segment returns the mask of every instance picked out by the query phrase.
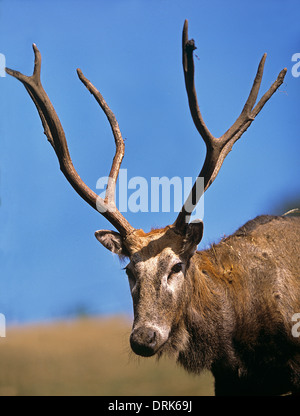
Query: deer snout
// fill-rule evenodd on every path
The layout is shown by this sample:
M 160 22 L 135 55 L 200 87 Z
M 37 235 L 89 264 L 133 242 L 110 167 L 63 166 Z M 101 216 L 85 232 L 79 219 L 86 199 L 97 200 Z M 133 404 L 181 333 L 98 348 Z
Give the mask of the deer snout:
M 162 341 L 159 332 L 153 328 L 149 327 L 140 327 L 133 330 L 130 337 L 130 342 L 132 350 L 138 355 L 145 357 L 149 357 L 155 354 L 161 345 Z

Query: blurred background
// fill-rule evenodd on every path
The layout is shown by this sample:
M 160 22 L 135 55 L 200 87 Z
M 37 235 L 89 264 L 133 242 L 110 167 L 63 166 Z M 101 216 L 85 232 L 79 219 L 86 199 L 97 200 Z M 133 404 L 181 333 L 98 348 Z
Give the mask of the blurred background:
M 108 122 L 98 105 L 78 80 L 76 68 L 80 68 L 101 92 L 116 116 L 126 143 L 126 153 L 122 167 L 128 169 L 128 177 L 142 176 L 150 182 L 151 177 L 197 177 L 205 156 L 204 145 L 193 124 L 188 108 L 181 63 L 181 37 L 184 20 L 189 19 L 189 37 L 196 40 L 196 85 L 201 111 L 208 127 L 216 137 L 222 135 L 239 115 L 251 88 L 258 64 L 264 52 L 268 53 L 260 95 L 266 92 L 281 70 L 286 67 L 288 71 L 284 82 L 228 156 L 215 182 L 205 195 L 204 208 L 205 233 L 200 249 L 233 232 L 249 219 L 261 214 L 282 214 L 290 209 L 300 207 L 300 168 L 299 107 L 300 77 L 292 76 L 293 54 L 300 53 L 299 4 L 297 0 L 211 1 L 185 0 L 152 0 L 74 1 L 0 0 L 0 52 L 5 56 L 6 66 L 31 75 L 33 67 L 32 42 L 36 43 L 42 54 L 42 82 L 60 118 L 66 134 L 73 163 L 83 180 L 97 193 L 96 184 L 99 178 L 108 174 L 114 152 L 114 143 Z M 105 219 L 80 199 L 60 172 L 55 154 L 46 139 L 38 114 L 24 87 L 12 77 L 0 77 L 0 284 L 0 312 L 6 316 L 8 338 L 0 338 L 0 394 L 204 394 L 212 394 L 212 379 L 208 373 L 201 378 L 187 375 L 168 360 L 138 360 L 130 354 L 128 341 L 132 315 L 131 298 L 122 263 L 95 240 L 94 230 L 112 228 Z M 147 230 L 174 222 L 175 213 L 129 213 L 125 215 L 133 226 Z

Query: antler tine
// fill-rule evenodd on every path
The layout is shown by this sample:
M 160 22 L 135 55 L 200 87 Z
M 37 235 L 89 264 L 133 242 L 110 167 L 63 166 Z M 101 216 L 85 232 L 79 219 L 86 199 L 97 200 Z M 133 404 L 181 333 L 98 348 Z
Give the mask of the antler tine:
M 193 52 L 196 48 L 195 43 L 193 39 L 189 40 L 188 37 L 188 21 L 185 19 L 182 37 L 182 59 L 184 74 L 185 82 L 188 98 L 190 111 L 195 125 L 198 131 L 202 137 L 208 147 L 214 139 L 213 135 L 210 132 L 205 124 L 199 108 L 195 86 L 194 79 L 194 73 L 195 69 L 194 67 Z
M 33 76 L 27 76 L 17 71 L 6 68 L 7 73 L 22 82 L 28 92 L 36 107 L 40 116 L 44 129 L 44 133 L 53 147 L 59 161 L 61 171 L 74 189 L 87 203 L 100 213 L 124 236 L 135 230 L 117 209 L 115 205 L 114 198 L 115 186 L 121 162 L 124 155 L 124 143 L 114 115 L 111 111 L 101 95 L 90 82 L 85 79 L 80 70 L 82 81 L 86 80 L 91 90 L 96 91 L 101 96 L 103 105 L 101 106 L 112 126 L 117 149 L 110 175 L 112 179 L 109 184 L 105 200 L 101 198 L 84 183 L 73 166 L 63 128 L 55 110 L 41 83 L 40 77 L 41 65 L 41 54 L 34 43 L 33 48 L 35 56 Z M 118 136 L 115 135 L 118 130 Z
M 113 134 L 115 142 L 116 148 L 116 152 L 113 161 L 110 173 L 104 201 L 108 203 L 109 201 L 114 203 L 115 197 L 115 189 L 117 180 L 119 173 L 120 168 L 125 152 L 125 146 L 124 141 L 122 137 L 118 123 L 115 116 L 109 107 L 101 94 L 89 80 L 83 75 L 82 71 L 78 67 L 77 71 L 78 77 L 88 90 L 94 97 L 104 112 L 110 124 Z
M 195 126 L 202 137 L 206 145 L 206 157 L 202 169 L 198 176 L 204 178 L 204 186 L 200 192 L 197 180 L 194 184 L 189 196 L 186 201 L 174 224 L 179 229 L 184 228 L 189 221 L 192 212 L 202 195 L 214 181 L 226 157 L 231 150 L 234 144 L 248 128 L 266 103 L 276 91 L 283 82 L 287 69 L 285 68 L 280 72 L 276 80 L 255 106 L 261 83 L 266 58 L 266 54 L 264 54 L 259 64 L 257 72 L 249 95 L 240 115 L 230 128 L 219 138 L 214 137 L 207 128 L 202 117 L 199 107 L 194 82 L 194 68 L 193 51 L 196 49 L 194 40 L 188 40 L 188 21 L 186 20 L 184 24 L 183 33 L 182 51 L 183 55 L 183 66 L 186 88 L 190 110 Z

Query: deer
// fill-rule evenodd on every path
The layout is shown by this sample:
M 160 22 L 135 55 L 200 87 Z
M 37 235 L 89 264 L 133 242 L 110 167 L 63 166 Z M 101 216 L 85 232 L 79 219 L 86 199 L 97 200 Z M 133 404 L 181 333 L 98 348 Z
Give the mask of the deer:
M 134 228 L 118 210 L 115 200 L 115 192 L 118 175 L 125 151 L 125 146 L 116 117 L 96 87 L 77 69 L 78 77 L 100 106 L 110 123 L 116 149 L 104 198 L 100 197 L 84 183 L 73 166 L 63 128 L 55 110 L 41 83 L 41 54 L 34 43 L 33 48 L 35 58 L 33 74 L 28 76 L 6 67 L 7 73 L 23 83 L 39 114 L 47 138 L 55 151 L 62 173 L 80 197 L 110 222 L 116 230 L 100 230 L 95 233 L 97 239 L 106 249 L 129 261 L 125 268 L 132 296 L 134 317 L 129 343 L 133 352 L 142 357 L 169 355 L 188 372 L 198 374 L 203 370 L 210 370 L 214 377 L 215 396 L 300 394 L 300 338 L 292 335 L 292 316 L 300 310 L 300 221 L 298 216 L 284 216 L 261 215 L 249 221 L 230 236 L 223 237 L 219 243 L 201 251 L 196 250 L 203 237 L 203 220 L 190 221 L 192 211 L 203 194 L 215 180 L 224 161 L 234 144 L 243 134 L 283 82 L 287 69 L 283 69 L 267 92 L 257 101 L 266 58 L 265 53 L 259 64 L 250 93 L 240 114 L 231 127 L 220 137 L 214 137 L 206 126 L 200 111 L 195 87 L 194 60 L 195 41 L 188 36 L 188 20 L 184 24 L 182 38 L 182 57 L 185 85 L 191 115 L 195 126 L 206 146 L 205 160 L 198 177 L 205 179 L 202 192 L 197 192 L 196 180 L 174 223 L 163 228 L 153 229 L 147 232 Z

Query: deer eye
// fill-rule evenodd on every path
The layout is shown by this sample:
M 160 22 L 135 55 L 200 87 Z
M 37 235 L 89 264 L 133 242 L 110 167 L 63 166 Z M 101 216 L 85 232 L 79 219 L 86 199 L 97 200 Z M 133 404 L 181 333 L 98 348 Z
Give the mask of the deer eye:
M 183 263 L 180 262 L 180 263 L 175 264 L 172 268 L 170 273 L 169 276 L 170 277 L 174 274 L 176 274 L 182 271 L 183 269 Z

